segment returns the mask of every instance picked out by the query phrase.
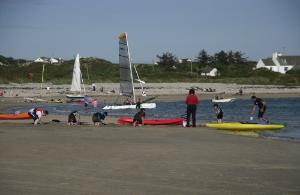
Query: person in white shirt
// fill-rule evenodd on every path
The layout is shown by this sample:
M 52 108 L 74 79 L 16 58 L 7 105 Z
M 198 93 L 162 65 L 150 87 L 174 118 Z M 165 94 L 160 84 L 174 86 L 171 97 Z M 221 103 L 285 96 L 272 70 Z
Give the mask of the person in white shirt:
M 34 122 L 34 125 L 36 125 L 41 122 L 41 118 L 44 116 L 48 115 L 48 111 L 41 108 L 33 108 L 29 110 L 28 114 L 30 115 Z

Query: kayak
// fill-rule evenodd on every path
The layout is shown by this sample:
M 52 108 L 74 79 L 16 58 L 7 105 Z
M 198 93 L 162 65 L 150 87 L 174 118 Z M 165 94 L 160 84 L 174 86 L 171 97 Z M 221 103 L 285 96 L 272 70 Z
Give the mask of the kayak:
M 15 114 L 0 114 L 0 120 L 24 120 L 31 119 L 30 114 L 29 116 L 27 112 L 23 112 L 25 113 Z
M 229 130 L 275 130 L 280 129 L 284 127 L 284 125 L 280 124 L 268 124 L 250 123 L 246 123 L 237 122 L 233 123 L 210 123 L 206 124 L 206 127 L 218 129 Z
M 162 119 L 144 120 L 144 125 L 182 125 L 183 121 L 183 118 L 177 118 L 175 119 Z M 119 118 L 118 121 L 119 124 L 131 124 L 133 123 L 133 119 L 131 118 Z

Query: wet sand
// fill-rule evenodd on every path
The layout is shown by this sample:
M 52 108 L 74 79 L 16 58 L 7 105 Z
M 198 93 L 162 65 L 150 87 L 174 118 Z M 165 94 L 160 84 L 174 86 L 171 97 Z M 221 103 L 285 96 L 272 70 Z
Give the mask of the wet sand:
M 230 134 L 224 131 L 213 130 L 202 127 L 192 128 L 185 128 L 178 126 L 157 126 L 133 127 L 116 124 L 116 119 L 110 117 L 105 126 L 95 127 L 91 124 L 91 117 L 81 116 L 84 125 L 70 127 L 66 125 L 67 116 L 55 115 L 49 115 L 43 119 L 44 124 L 34 127 L 31 120 L 14 122 L 0 121 L 0 194 L 123 194 L 300 194 L 300 142 L 288 140 L 275 140 L 259 137 L 249 137 Z M 4 112 L 8 107 L 24 105 L 21 98 L 0 98 L 0 112 Z M 58 118 L 59 123 L 51 121 Z M 173 100 L 170 95 L 167 100 Z
M 85 125 L 68 127 L 62 116 L 49 115 L 44 120 L 45 124 L 33 126 L 32 121 L 8 122 L 0 122 L 0 194 L 125 194 L 300 194 L 300 142 L 284 140 L 275 140 L 258 137 L 248 137 L 229 134 L 223 131 L 214 130 L 201 127 L 193 128 L 185 128 L 178 126 L 153 126 L 135 127 L 113 124 L 97 127 L 89 124 L 89 118 L 83 118 Z M 64 121 L 59 123 L 51 122 L 52 118 L 58 118 Z

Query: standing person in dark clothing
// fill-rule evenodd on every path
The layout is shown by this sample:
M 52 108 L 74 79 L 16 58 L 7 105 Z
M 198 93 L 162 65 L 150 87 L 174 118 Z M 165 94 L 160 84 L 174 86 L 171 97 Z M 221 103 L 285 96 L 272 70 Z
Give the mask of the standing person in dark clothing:
M 221 108 L 218 104 L 215 104 L 213 105 L 217 120 L 217 123 L 222 123 L 223 116 L 223 112 Z
M 263 117 L 266 111 L 266 104 L 264 100 L 260 98 L 255 97 L 257 96 L 252 96 L 251 98 L 253 101 L 253 106 L 251 114 L 252 116 L 254 113 L 257 105 L 259 109 L 258 112 L 258 118 L 259 120 L 268 122 L 269 121 L 263 118 Z
M 186 127 L 189 127 L 190 125 L 190 117 L 192 114 L 192 126 L 195 127 L 196 127 L 196 115 L 197 105 L 199 101 L 198 102 L 198 98 L 195 94 L 195 90 L 194 89 L 190 89 L 189 92 L 188 96 L 186 97 L 186 101 L 185 101 L 187 105 L 187 123 Z
M 141 98 L 138 98 L 137 102 L 136 103 L 136 109 L 141 109 Z

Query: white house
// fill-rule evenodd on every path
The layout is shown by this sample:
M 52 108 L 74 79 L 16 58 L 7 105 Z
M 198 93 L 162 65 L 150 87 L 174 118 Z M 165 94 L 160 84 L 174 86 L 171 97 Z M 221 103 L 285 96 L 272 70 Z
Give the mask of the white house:
M 50 63 L 53 64 L 60 62 L 56 59 L 51 57 L 50 59 Z
M 205 67 L 200 70 L 201 72 L 201 76 L 209 76 L 213 77 L 217 76 L 218 72 L 219 71 L 215 68 L 209 67 Z
M 39 62 L 43 63 L 47 62 L 42 58 L 44 57 L 40 57 L 36 59 L 35 58 L 34 62 L 39 63 Z
M 257 64 L 256 67 L 256 69 L 261 68 L 266 68 L 272 71 L 277 72 L 284 74 L 296 66 L 300 66 L 300 56 L 284 56 L 280 53 L 276 52 L 274 54 L 273 52 L 272 58 L 260 59 Z

